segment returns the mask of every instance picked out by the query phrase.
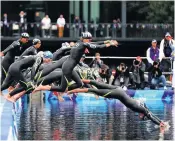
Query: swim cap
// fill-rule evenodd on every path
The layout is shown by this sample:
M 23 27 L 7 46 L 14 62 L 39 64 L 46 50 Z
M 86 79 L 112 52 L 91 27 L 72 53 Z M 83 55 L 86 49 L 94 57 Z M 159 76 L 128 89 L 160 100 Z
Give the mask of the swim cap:
M 53 54 L 49 51 L 45 51 L 43 55 L 44 58 L 48 58 L 52 59 L 53 58 Z
M 22 33 L 21 36 L 23 38 L 29 38 L 29 34 L 27 33 Z
M 33 45 L 35 45 L 40 42 L 42 42 L 40 40 L 35 38 L 34 40 L 33 38 Z

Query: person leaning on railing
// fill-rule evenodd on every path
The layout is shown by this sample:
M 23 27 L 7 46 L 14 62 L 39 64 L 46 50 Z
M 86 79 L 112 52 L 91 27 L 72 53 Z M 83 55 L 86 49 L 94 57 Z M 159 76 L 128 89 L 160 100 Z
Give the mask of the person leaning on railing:
M 160 54 L 161 58 L 167 57 L 171 57 L 172 55 L 173 49 L 174 51 L 175 42 L 172 38 L 172 37 L 168 31 L 165 35 L 165 38 L 161 40 L 160 47 Z M 163 67 L 163 71 L 167 72 L 171 71 L 171 61 L 169 59 L 165 59 L 163 60 L 162 60 L 161 64 Z
M 162 74 L 162 70 L 160 68 L 160 63 L 158 58 L 157 60 L 153 62 L 153 65 L 149 68 L 148 69 L 149 73 L 150 72 L 152 76 L 151 84 L 152 84 L 150 88 L 153 89 L 157 88 L 162 81 L 164 89 L 165 91 L 167 89 L 166 84 L 166 79 L 164 75 Z
M 130 76 L 132 83 L 132 87 L 135 89 L 144 89 L 145 87 L 145 83 L 144 74 L 146 67 L 146 66 L 142 60 L 140 56 L 138 56 L 134 61 L 133 59 L 133 64 L 130 69 L 131 73 L 132 72 Z

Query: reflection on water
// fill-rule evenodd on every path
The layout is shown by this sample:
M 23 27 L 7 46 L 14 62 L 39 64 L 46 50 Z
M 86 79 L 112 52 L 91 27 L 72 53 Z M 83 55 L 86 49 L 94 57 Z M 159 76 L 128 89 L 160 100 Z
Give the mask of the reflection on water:
M 92 100 L 88 99 L 82 100 L 78 100 L 75 102 L 67 101 L 60 103 L 56 100 L 48 101 L 44 103 L 36 103 L 31 105 L 29 104 L 24 107 L 21 114 L 21 118 L 18 123 L 19 131 L 19 140 L 126 140 L 132 139 L 135 140 L 158 140 L 159 138 L 160 130 L 156 128 L 154 124 L 150 121 L 140 121 L 137 114 L 128 109 L 124 106 L 119 101 L 115 100 Z M 170 104 L 162 103 L 162 101 L 150 101 L 146 103 L 153 113 L 155 113 L 160 119 L 170 120 L 170 129 L 164 136 L 164 140 L 171 140 L 175 139 L 174 134 L 174 125 L 173 120 L 175 119 L 174 115 L 174 105 Z

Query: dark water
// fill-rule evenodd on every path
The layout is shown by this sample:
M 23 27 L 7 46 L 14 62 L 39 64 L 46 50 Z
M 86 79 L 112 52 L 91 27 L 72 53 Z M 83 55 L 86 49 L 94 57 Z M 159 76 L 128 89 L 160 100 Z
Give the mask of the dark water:
M 154 124 L 150 121 L 140 121 L 137 114 L 128 109 L 122 104 L 116 100 L 93 100 L 88 98 L 84 100 L 71 101 L 67 101 L 60 103 L 56 100 L 47 101 L 44 103 L 38 103 L 26 104 L 24 105 L 18 125 L 19 129 L 18 132 L 19 134 L 18 139 L 21 140 L 158 140 L 160 132 L 159 128 L 156 128 Z M 146 102 L 151 111 L 161 119 L 170 120 L 170 124 L 171 126 L 168 132 L 165 133 L 163 139 L 166 140 L 175 140 L 174 132 L 175 114 L 175 106 L 172 104 L 163 103 L 163 101 L 153 100 Z

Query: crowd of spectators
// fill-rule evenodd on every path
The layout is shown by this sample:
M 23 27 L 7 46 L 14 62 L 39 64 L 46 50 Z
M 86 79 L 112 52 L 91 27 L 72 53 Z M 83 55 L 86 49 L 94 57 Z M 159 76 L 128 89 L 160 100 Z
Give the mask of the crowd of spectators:
M 71 22 L 67 20 L 69 19 L 65 19 L 63 14 L 60 14 L 58 18 L 56 19 L 51 19 L 49 14 L 42 15 L 44 14 L 40 12 L 35 12 L 34 18 L 34 22 L 31 22 L 27 21 L 28 16 L 26 12 L 22 11 L 19 14 L 19 19 L 15 21 L 13 21 L 9 18 L 7 13 L 4 13 L 1 22 L 1 35 L 4 36 L 13 36 L 20 35 L 21 32 L 27 32 L 31 35 L 30 36 L 36 37 L 40 36 L 45 38 L 56 37 L 62 38 L 60 37 L 74 37 L 78 38 L 81 34 L 81 32 L 83 32 L 87 30 L 91 32 L 94 37 L 110 37 L 114 38 L 118 37 L 122 37 L 121 32 L 123 26 L 125 27 L 127 32 L 126 35 L 128 37 L 147 37 L 158 36 L 164 32 L 168 30 L 172 30 L 173 29 L 173 25 L 169 24 L 158 25 L 152 24 L 142 24 L 144 25 L 137 23 L 129 23 L 126 25 L 122 25 L 122 24 L 119 18 L 115 19 L 114 19 L 109 23 L 99 23 L 99 20 L 95 21 L 91 20 L 86 26 L 86 23 L 79 17 L 75 15 L 74 20 Z
M 160 50 L 155 39 L 154 38 L 151 42 L 151 46 L 147 49 L 146 53 L 147 63 L 144 63 L 141 57 L 137 56 L 133 61 L 132 65 L 130 66 L 126 66 L 128 65 L 123 62 L 122 62 L 117 66 L 113 69 L 112 69 L 108 66 L 103 61 L 100 57 L 100 53 L 96 53 L 90 64 L 88 64 L 88 65 L 84 63 L 85 57 L 85 55 L 81 61 L 83 67 L 84 66 L 98 69 L 100 75 L 103 79 L 103 82 L 108 83 L 114 85 L 120 86 L 125 90 L 129 89 L 127 88 L 134 89 L 144 89 L 145 87 L 149 87 L 152 89 L 159 89 L 159 87 L 163 87 L 164 90 L 167 90 L 167 86 L 168 84 L 166 80 L 169 79 L 162 73 L 167 71 L 171 72 L 171 65 L 165 63 L 172 61 L 173 58 L 175 46 L 175 42 L 172 38 L 170 34 L 171 33 L 165 33 L 165 38 L 161 40 L 160 46 Z M 167 60 L 169 59 L 163 59 L 166 57 L 171 57 L 172 59 Z M 174 89 L 174 83 L 173 81 L 172 86 Z M 144 72 L 148 72 L 148 76 L 146 73 Z M 165 60 L 167 61 L 162 61 Z

